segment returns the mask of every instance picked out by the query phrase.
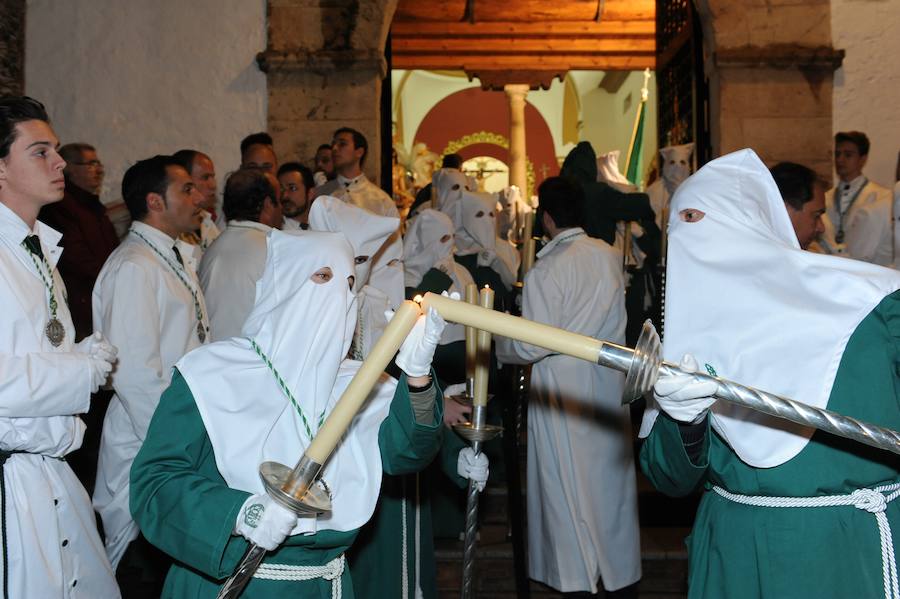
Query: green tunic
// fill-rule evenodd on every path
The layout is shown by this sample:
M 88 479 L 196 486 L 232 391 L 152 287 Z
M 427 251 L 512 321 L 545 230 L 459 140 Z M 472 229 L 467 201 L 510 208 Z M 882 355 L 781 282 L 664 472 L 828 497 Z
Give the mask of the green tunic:
M 641 468 L 660 491 L 673 496 L 684 496 L 700 486 L 705 488 L 693 529 L 687 541 L 689 556 L 689 598 L 877 597 L 884 596 L 879 531 L 875 515 L 851 506 L 821 508 L 762 508 L 736 504 L 710 491 L 711 484 L 745 495 L 803 497 L 848 494 L 859 488 L 871 488 L 900 480 L 900 462 L 896 455 L 817 431 L 799 455 L 777 467 L 764 469 L 747 466 L 709 426 L 700 457 L 693 464 L 686 454 L 677 423 L 661 413 L 641 451 Z M 829 398 L 828 409 L 898 431 L 900 424 L 900 291 L 885 298 L 859 325 L 848 342 Z M 900 499 L 887 505 L 886 514 L 891 526 L 895 548 L 900 548 Z
M 419 570 L 419 584 L 425 599 L 437 599 L 436 565 L 434 557 L 433 526 L 431 503 L 435 489 L 428 481 L 436 469 L 432 466 L 427 473 L 402 476 L 385 476 L 376 510 L 369 522 L 362 529 L 348 556 L 352 569 L 356 596 L 361 599 L 402 598 L 404 539 L 405 535 L 407 597 L 414 598 L 417 562 Z M 468 482 L 456 474 L 457 455 L 465 444 L 456 434 L 446 430 L 438 459 L 443 469 L 461 489 Z M 418 548 L 416 542 L 417 506 L 418 510 Z M 404 526 L 404 505 L 406 513 Z
M 163 395 L 151 422 L 145 441 L 132 466 L 130 503 L 132 514 L 147 539 L 177 560 L 167 576 L 162 596 L 182 599 L 215 597 L 224 579 L 231 575 L 249 545 L 244 538 L 232 534 L 238 512 L 249 494 L 228 487 L 217 470 L 212 447 L 190 389 L 176 369 L 170 386 Z M 410 403 L 405 376 L 401 377 L 388 414 L 379 431 L 379 447 L 385 473 L 400 474 L 420 470 L 436 453 L 441 437 L 442 405 L 438 394 L 433 423 L 428 425 L 417 424 Z M 345 552 L 353 542 L 358 531 L 322 531 L 312 535 L 296 535 L 288 538 L 281 547 L 267 556 L 265 562 L 306 566 L 323 565 Z M 245 597 L 278 597 L 331 598 L 331 582 L 320 579 L 301 582 L 280 582 L 253 578 L 244 591 Z M 349 569 L 345 568 L 342 578 L 343 598 L 354 597 Z

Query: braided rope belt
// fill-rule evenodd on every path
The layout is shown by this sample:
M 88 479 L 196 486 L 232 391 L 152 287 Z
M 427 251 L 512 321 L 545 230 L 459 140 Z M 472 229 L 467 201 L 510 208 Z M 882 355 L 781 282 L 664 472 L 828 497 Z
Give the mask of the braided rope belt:
M 785 497 L 751 496 L 733 493 L 714 485 L 712 490 L 723 498 L 741 504 L 758 507 L 787 508 L 805 508 L 851 506 L 872 513 L 875 517 L 879 528 L 882 557 L 884 591 L 886 599 L 900 599 L 900 584 L 898 584 L 898 572 L 890 525 L 885 512 L 888 503 L 900 497 L 900 482 L 869 489 L 863 488 L 846 495 L 837 495 L 814 497 Z
M 321 578 L 332 583 L 332 599 L 342 599 L 342 586 L 341 579 L 345 566 L 345 556 L 342 555 L 321 566 L 303 566 L 265 563 L 261 564 L 254 574 L 253 578 L 282 581 L 307 581 Z

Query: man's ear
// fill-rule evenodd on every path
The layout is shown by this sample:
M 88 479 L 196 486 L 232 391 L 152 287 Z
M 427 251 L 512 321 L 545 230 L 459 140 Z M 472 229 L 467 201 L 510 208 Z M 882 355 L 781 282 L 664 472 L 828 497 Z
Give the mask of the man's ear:
M 148 212 L 163 212 L 166 208 L 166 202 L 162 195 L 152 192 L 146 195 L 146 201 Z
M 545 232 L 551 228 L 555 228 L 555 222 L 552 218 L 550 214 L 545 210 L 541 210 L 541 224 Z

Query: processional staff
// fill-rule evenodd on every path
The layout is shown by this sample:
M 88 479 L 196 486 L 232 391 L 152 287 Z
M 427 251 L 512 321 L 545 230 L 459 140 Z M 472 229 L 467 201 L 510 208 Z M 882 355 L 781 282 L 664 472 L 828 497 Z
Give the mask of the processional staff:
M 462 302 L 427 293 L 421 305 L 435 308 L 445 320 L 471 326 L 570 356 L 576 357 L 627 373 L 622 403 L 630 403 L 649 392 L 660 375 L 689 374 L 697 381 L 712 381 L 718 385 L 714 397 L 805 426 L 814 428 L 874 447 L 900 454 L 900 433 L 827 410 L 818 408 L 736 383 L 722 378 L 698 372 L 686 372 L 676 365 L 661 360 L 659 338 L 651 322 L 645 322 L 635 349 L 593 338 L 522 318 L 467 305 Z

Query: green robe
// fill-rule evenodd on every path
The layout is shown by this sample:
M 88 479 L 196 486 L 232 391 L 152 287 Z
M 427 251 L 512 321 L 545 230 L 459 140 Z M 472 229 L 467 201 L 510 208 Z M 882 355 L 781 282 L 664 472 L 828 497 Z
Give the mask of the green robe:
M 132 514 L 147 539 L 177 560 L 167 576 L 162 596 L 181 599 L 215 597 L 224 579 L 231 575 L 249 545 L 243 537 L 232 534 L 238 512 L 250 494 L 228 487 L 216 468 L 213 449 L 189 387 L 176 369 L 169 389 L 164 392 L 150 425 L 145 441 L 132 466 L 130 506 Z M 412 410 L 405 376 L 400 379 L 388 415 L 379 429 L 379 447 L 385 473 L 400 474 L 417 471 L 429 463 L 437 451 L 441 439 L 442 405 L 440 392 L 436 398 L 434 419 L 431 425 L 417 424 Z M 345 532 L 322 531 L 312 535 L 290 536 L 282 546 L 267 555 L 265 562 L 306 566 L 323 565 L 344 553 L 354 541 L 358 530 Z M 295 597 L 331 599 L 331 582 L 320 579 L 301 582 L 283 582 L 253 578 L 246 587 L 244 597 Z M 342 578 L 343 598 L 354 598 L 349 568 L 345 568 Z
M 452 431 L 446 431 L 438 458 L 428 471 L 416 475 L 396 476 L 385 476 L 376 510 L 369 522 L 362 529 L 348 556 L 352 570 L 356 597 L 363 599 L 402 598 L 403 570 L 404 504 L 406 511 L 406 524 L 405 528 L 407 597 L 415 598 L 416 566 L 418 560 L 419 582 L 424 599 L 437 599 L 436 565 L 434 555 L 434 540 L 431 501 L 436 490 L 429 481 L 435 475 L 441 476 L 442 482 L 449 477 L 460 488 L 467 486 L 467 481 L 456 474 L 458 453 L 466 444 Z M 416 542 L 416 508 L 418 504 L 419 538 L 418 549 Z M 438 461 L 444 474 L 435 472 Z
M 713 484 L 739 494 L 801 497 L 848 494 L 855 490 L 900 481 L 900 462 L 897 455 L 817 431 L 803 450 L 790 461 L 771 469 L 754 468 L 743 462 L 708 425 L 700 457 L 694 463 L 687 457 L 677 424 L 662 412 L 641 449 L 641 468 L 659 490 L 673 496 L 683 496 L 700 487 L 705 488 L 692 532 L 687 541 L 689 557 L 689 598 L 742 599 L 796 597 L 884 597 L 879 532 L 875 515 L 851 506 L 821 508 L 765 508 L 740 505 L 723 498 L 709 490 Z M 845 348 L 828 403 L 828 409 L 895 430 L 900 430 L 900 291 L 885 298 L 857 327 Z M 900 549 L 900 500 L 895 500 L 886 507 L 895 549 Z

